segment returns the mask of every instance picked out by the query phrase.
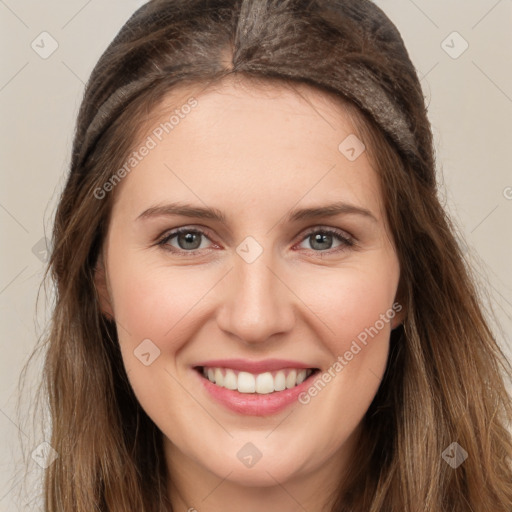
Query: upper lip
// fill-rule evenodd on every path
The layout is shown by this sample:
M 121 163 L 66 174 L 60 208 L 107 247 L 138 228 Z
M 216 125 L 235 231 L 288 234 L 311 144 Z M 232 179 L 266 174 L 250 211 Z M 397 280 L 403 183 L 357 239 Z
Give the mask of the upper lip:
M 315 368 L 311 365 L 297 361 L 280 359 L 269 359 L 258 361 L 254 361 L 243 359 L 217 359 L 200 362 L 194 365 L 194 367 L 219 367 L 232 369 L 257 374 L 271 371 L 275 371 L 287 368 L 293 368 L 302 369 Z

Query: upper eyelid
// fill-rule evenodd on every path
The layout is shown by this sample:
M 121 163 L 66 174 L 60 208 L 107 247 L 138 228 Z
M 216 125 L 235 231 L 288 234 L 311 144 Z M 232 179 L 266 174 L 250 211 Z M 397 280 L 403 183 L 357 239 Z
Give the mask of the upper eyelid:
M 301 242 L 313 233 L 319 231 L 331 231 L 333 232 L 342 238 L 346 238 L 355 245 L 357 239 L 349 232 L 341 228 L 323 225 L 314 225 L 307 228 L 301 232 L 300 239 L 296 243 Z M 182 226 L 168 230 L 162 235 L 157 238 L 157 243 L 162 243 L 171 238 L 176 236 L 182 232 L 198 232 L 207 238 L 213 243 L 215 244 L 214 240 L 209 236 L 210 230 L 203 226 L 198 226 L 192 225 L 190 226 Z M 193 252 L 192 250 L 184 252 Z M 177 249 L 178 251 L 183 250 L 181 249 Z
M 185 226 L 181 227 L 175 228 L 166 231 L 161 235 L 157 238 L 157 242 L 163 241 L 177 235 L 181 232 L 198 232 L 204 236 L 208 238 L 213 242 L 210 238 L 208 229 L 204 227 L 199 227 L 193 226 L 191 227 Z
M 303 231 L 303 238 L 314 232 L 319 231 L 334 232 L 338 234 L 342 233 L 346 235 L 346 237 L 352 240 L 356 240 L 356 237 L 354 236 L 346 230 L 341 228 L 331 227 L 323 225 L 315 225 Z

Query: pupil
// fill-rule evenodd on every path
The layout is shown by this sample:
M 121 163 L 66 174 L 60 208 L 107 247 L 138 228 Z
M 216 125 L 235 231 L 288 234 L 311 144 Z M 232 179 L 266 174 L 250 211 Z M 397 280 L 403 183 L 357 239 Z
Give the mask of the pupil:
M 321 247 L 315 247 L 315 244 L 319 243 L 320 245 L 325 244 L 330 245 L 330 242 L 332 242 L 332 235 L 328 234 L 327 234 L 318 233 L 314 235 L 314 240 L 312 244 L 313 249 L 314 248 L 321 249 L 325 249 L 330 247 L 325 247 L 319 246 Z
M 180 235 L 179 239 L 180 243 L 179 244 L 181 248 L 186 249 L 195 249 L 199 247 L 200 243 L 197 243 L 199 239 L 199 237 L 197 233 L 192 233 L 188 232 L 190 233 L 180 234 Z M 196 242 L 194 245 L 194 239 L 197 238 Z M 181 243 L 184 239 L 184 244 Z M 192 244 L 192 247 L 190 247 L 190 244 Z

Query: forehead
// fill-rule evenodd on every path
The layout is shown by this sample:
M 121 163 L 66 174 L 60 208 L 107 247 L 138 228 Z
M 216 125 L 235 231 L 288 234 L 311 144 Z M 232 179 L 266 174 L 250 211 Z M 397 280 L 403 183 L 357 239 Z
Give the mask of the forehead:
M 140 207 L 149 197 L 155 202 L 183 198 L 205 198 L 206 202 L 226 203 L 229 199 L 227 192 L 240 201 L 257 205 L 259 201 L 268 202 L 271 197 L 277 201 L 285 195 L 296 202 L 303 196 L 310 200 L 354 198 L 364 202 L 379 202 L 377 178 L 371 164 L 364 152 L 352 162 L 344 152 L 344 140 L 355 141 L 359 139 L 350 114 L 344 104 L 333 95 L 303 83 L 290 85 L 278 82 L 258 82 L 229 78 L 213 85 L 180 86 L 168 93 L 153 109 L 149 119 L 140 131 L 134 146 L 135 151 L 149 144 L 152 149 L 132 169 L 117 188 L 116 196 L 128 195 L 132 206 Z
M 228 75 L 219 81 L 208 83 L 179 84 L 166 94 L 148 113 L 146 121 L 141 123 L 138 130 L 138 138 L 142 139 L 149 134 L 162 122 L 172 120 L 174 134 L 183 131 L 183 128 L 178 129 L 178 124 L 194 124 L 194 128 L 201 128 L 203 132 L 214 126 L 228 129 L 230 121 L 237 126 L 235 132 L 221 134 L 219 130 L 215 130 L 220 135 L 232 135 L 235 139 L 244 134 L 254 134 L 258 124 L 270 126 L 283 127 L 286 121 L 292 120 L 295 133 L 305 135 L 315 129 L 321 128 L 323 136 L 329 127 L 332 132 L 344 129 L 352 134 L 356 132 L 352 120 L 357 108 L 335 94 L 301 82 L 287 82 L 281 79 L 265 79 L 233 75 Z M 188 105 L 193 101 L 198 104 L 191 109 Z M 182 119 L 192 117 L 191 121 L 181 123 Z M 240 126 L 241 119 L 245 120 L 244 127 Z M 281 138 L 286 137 L 284 132 Z M 288 123 L 289 129 L 292 123 Z

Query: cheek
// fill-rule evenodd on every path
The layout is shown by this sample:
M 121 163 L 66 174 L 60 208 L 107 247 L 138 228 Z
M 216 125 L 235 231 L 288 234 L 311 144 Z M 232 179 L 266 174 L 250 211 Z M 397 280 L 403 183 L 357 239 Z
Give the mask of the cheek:
M 168 426 L 162 412 L 169 406 L 169 397 L 173 396 L 173 411 L 179 411 L 178 416 L 186 422 L 189 415 L 197 413 L 191 405 L 176 379 L 177 374 L 174 362 L 174 358 L 182 346 L 192 339 L 196 316 L 201 309 L 201 299 L 219 278 L 211 270 L 202 272 L 192 266 L 188 267 L 172 268 L 168 266 L 156 265 L 144 258 L 126 258 L 117 265 L 112 265 L 109 273 L 114 302 L 114 309 L 120 346 L 125 368 L 132 388 L 140 404 L 163 432 Z M 149 354 L 145 362 L 143 354 Z
M 391 322 L 397 312 L 393 307 L 399 274 L 398 265 L 391 260 L 385 264 L 343 269 L 338 272 L 331 272 L 323 279 L 316 279 L 316 288 L 311 288 L 312 282 L 304 281 L 304 287 L 299 291 L 310 309 L 316 312 L 323 327 L 317 329 L 321 345 L 329 351 L 331 359 L 315 382 L 298 401 L 311 411 L 311 418 L 321 418 L 331 434 L 326 439 L 345 439 L 360 421 L 376 394 L 386 367 L 391 327 Z
M 190 330 L 192 318 L 198 319 L 215 297 L 215 286 L 224 272 L 213 266 L 201 266 L 193 265 L 176 267 L 157 265 L 148 258 L 125 258 L 112 265 L 109 274 L 114 296 L 114 312 L 120 328 L 119 335 L 121 344 L 133 349 L 145 339 L 150 339 L 168 352 L 178 350 L 192 334 Z M 398 269 L 393 259 L 367 265 L 357 265 L 334 269 L 319 269 L 291 272 L 283 277 L 294 292 L 290 297 L 290 307 L 293 302 L 300 309 L 304 318 L 310 317 L 314 311 L 317 335 L 321 344 L 336 356 L 349 350 L 352 340 L 362 337 L 392 306 L 398 280 Z M 384 336 L 389 332 L 389 322 L 383 328 L 377 325 Z
M 111 272 L 111 284 L 114 291 L 114 306 L 116 319 L 126 328 L 120 334 L 126 341 L 127 335 L 134 343 L 146 338 L 157 340 L 179 338 L 178 334 L 186 322 L 187 315 L 200 308 L 200 301 L 206 291 L 215 283 L 215 276 L 208 272 L 202 272 L 192 266 L 173 269 L 168 267 L 157 266 L 134 260 L 133 262 L 126 261 Z
M 395 314 L 392 308 L 394 302 L 399 275 L 398 264 L 393 260 L 370 265 L 347 267 L 329 271 L 322 276 L 317 273 L 314 277 L 303 279 L 294 290 L 317 316 L 322 325 L 323 343 L 328 345 L 330 352 L 337 355 L 349 349 L 352 340 L 359 339 L 364 342 L 365 336 L 370 337 L 369 330 L 374 337 L 386 338 L 390 331 L 390 323 Z M 375 327 L 379 333 L 375 334 Z

